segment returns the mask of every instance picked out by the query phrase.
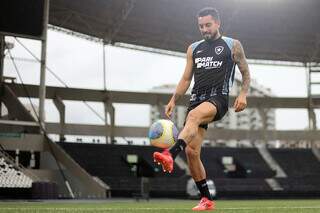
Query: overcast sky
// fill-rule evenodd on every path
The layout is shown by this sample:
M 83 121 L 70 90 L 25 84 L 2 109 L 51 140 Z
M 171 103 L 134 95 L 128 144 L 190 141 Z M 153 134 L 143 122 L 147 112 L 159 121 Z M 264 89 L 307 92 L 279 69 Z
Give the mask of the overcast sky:
M 165 84 L 176 84 L 179 80 L 185 67 L 185 59 L 183 58 L 109 46 L 106 46 L 107 76 L 107 89 L 112 90 L 139 91 L 147 91 L 153 87 Z M 61 33 L 49 31 L 48 36 L 47 65 L 52 70 L 70 87 L 99 89 L 103 89 L 102 45 Z M 250 65 L 251 76 L 260 84 L 271 89 L 276 96 L 307 97 L 306 82 L 306 73 L 305 68 L 272 66 Z M 116 104 L 116 125 L 149 126 L 149 108 L 147 105 L 122 105 Z M 278 109 L 276 112 L 276 129 L 302 129 L 307 127 L 307 110 L 296 110 Z M 103 122 L 96 116 L 82 103 L 68 101 L 66 104 L 66 121 L 69 123 L 91 123 L 102 124 Z M 33 84 L 39 84 L 40 74 L 40 64 L 35 62 L 16 61 L 23 78 L 24 83 Z M 58 114 L 51 100 L 47 100 L 46 111 L 47 121 L 54 122 L 58 121 Z M 13 57 L 32 58 L 13 38 L 6 39 L 15 43 L 15 47 L 12 51 Z M 19 39 L 34 53 L 40 58 L 40 42 L 31 40 Z M 10 60 L 6 58 L 4 75 L 18 77 Z M 63 86 L 47 71 L 47 85 Z M 90 103 L 103 117 L 103 106 L 99 103 Z M 318 121 L 320 113 L 317 112 Z

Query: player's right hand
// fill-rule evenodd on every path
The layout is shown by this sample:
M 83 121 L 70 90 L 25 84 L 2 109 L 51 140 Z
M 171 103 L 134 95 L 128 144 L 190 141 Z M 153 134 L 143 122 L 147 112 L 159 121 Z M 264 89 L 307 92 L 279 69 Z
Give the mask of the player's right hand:
M 175 106 L 174 100 L 173 102 L 172 100 L 166 105 L 165 112 L 166 116 L 170 119 L 174 108 Z

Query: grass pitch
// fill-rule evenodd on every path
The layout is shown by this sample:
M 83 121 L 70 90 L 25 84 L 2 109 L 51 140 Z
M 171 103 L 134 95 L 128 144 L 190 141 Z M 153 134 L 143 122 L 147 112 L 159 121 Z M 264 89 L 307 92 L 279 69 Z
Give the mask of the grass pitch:
M 58 201 L 20 202 L 0 202 L 0 212 L 28 212 L 61 212 L 65 213 L 74 212 L 105 212 L 128 213 L 132 212 L 147 213 L 173 213 L 192 212 L 191 208 L 197 204 L 198 200 L 173 200 L 151 199 L 149 202 L 145 201 L 141 201 L 137 202 L 133 200 L 112 200 L 100 201 L 83 201 L 79 200 L 71 201 Z M 218 200 L 216 203 L 216 209 L 212 212 L 223 213 L 221 212 L 230 213 L 276 213 L 320 213 L 320 200 L 250 200 L 232 201 Z

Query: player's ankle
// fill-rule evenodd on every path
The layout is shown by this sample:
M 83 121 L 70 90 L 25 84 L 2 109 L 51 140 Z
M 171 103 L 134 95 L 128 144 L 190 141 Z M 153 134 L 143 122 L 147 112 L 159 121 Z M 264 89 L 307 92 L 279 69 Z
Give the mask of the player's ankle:
M 187 145 L 185 141 L 182 139 L 178 139 L 176 143 L 169 149 L 169 153 L 170 152 L 173 159 L 175 159 L 178 154 L 182 151 L 184 150 Z

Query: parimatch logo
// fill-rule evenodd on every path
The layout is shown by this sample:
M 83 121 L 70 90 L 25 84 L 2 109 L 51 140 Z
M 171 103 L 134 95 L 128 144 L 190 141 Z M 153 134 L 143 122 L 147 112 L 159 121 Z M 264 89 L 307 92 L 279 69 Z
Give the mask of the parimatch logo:
M 224 61 L 213 61 L 213 57 L 198 57 L 200 58 L 195 58 L 195 63 L 197 68 L 211 69 L 220 68 L 222 66 L 223 62 Z

